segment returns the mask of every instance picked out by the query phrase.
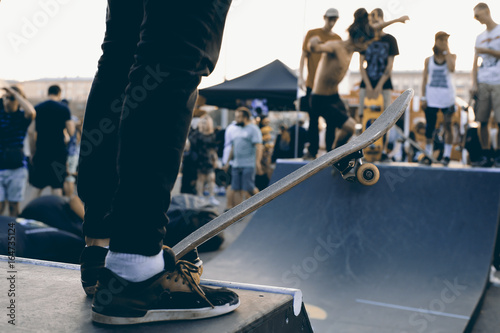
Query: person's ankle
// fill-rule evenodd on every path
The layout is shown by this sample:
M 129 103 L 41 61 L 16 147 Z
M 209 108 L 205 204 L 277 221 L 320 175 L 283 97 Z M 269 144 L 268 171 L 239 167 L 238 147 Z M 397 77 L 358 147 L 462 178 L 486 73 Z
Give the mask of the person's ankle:
M 85 237 L 85 242 L 88 247 L 92 246 L 107 247 L 105 248 L 109 247 L 110 238 L 104 239 L 99 239 L 95 238 Z

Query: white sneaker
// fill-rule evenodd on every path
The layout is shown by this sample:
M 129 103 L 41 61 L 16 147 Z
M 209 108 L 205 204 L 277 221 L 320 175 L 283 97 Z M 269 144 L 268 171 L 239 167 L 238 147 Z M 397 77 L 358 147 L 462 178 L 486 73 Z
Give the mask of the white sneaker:
M 498 276 L 500 272 L 497 271 L 494 266 L 491 266 L 490 275 L 490 276 L 489 280 L 492 285 L 496 287 L 500 287 L 500 279 Z
M 217 206 L 221 203 L 213 196 L 210 196 L 209 200 L 210 204 Z

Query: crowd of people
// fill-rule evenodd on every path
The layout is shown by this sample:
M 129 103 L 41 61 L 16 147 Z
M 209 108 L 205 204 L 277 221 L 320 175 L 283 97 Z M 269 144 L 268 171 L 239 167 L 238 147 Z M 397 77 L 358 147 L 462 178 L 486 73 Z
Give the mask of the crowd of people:
M 395 23 L 404 23 L 410 18 L 406 16 L 385 22 L 383 10 L 378 7 L 369 13 L 363 9 L 356 10 L 354 23 L 349 29 L 349 38 L 344 42 L 333 30 L 339 17 L 339 11 L 332 7 L 325 12 L 323 27 L 309 30 L 304 38 L 299 68 L 298 85 L 306 94 L 300 109 L 308 112 L 308 129 L 304 128 L 304 119 L 289 128 L 284 124 L 279 124 L 275 130 L 271 128 L 268 117 L 259 115 L 253 120 L 249 109 L 239 108 L 235 115 L 249 114 L 248 121 L 260 129 L 261 141 L 253 134 L 256 141 L 252 143 L 256 161 L 244 162 L 245 168 L 253 166 L 256 170 L 236 173 L 237 169 L 228 167 L 242 163 L 235 155 L 234 143 L 232 133 L 248 126 L 230 124 L 227 129 L 214 128 L 213 119 L 205 113 L 192 127 L 185 147 L 183 173 L 186 179 L 180 192 L 206 196 L 213 205 L 219 204 L 215 194 L 228 191 L 228 209 L 267 186 L 272 173 L 272 165 L 277 159 L 298 158 L 312 159 L 316 157 L 322 141 L 326 152 L 343 144 L 354 134 L 356 124 L 362 121 L 365 98 L 374 99 L 382 95 L 385 109 L 390 104 L 393 87 L 391 77 L 394 61 L 399 52 L 396 38 L 384 32 L 384 28 Z M 15 137 L 4 150 L 2 163 L 6 163 L 0 173 L 4 184 L 9 183 L 2 191 L 3 200 L 0 204 L 0 210 L 8 205 L 10 214 L 16 217 L 19 213 L 19 204 L 23 199 L 23 189 L 28 181 L 37 191 L 37 196 L 48 186 L 54 195 L 73 197 L 76 193 L 75 188 L 81 132 L 81 122 L 71 114 L 66 100 L 62 100 L 60 87 L 54 85 L 48 89 L 48 100 L 33 107 L 18 86 L 4 87 L 2 119 L 5 137 Z M 498 124 L 500 120 L 498 49 L 496 36 L 500 35 L 498 26 L 493 20 L 487 4 L 479 3 L 474 9 L 475 18 L 488 29 L 477 37 L 472 79 L 471 96 L 479 125 L 478 135 L 482 150 L 472 162 L 476 166 L 500 166 L 499 141 L 494 145 L 497 149 L 493 152 L 488 123 L 492 110 Z M 441 154 L 441 163 L 446 166 L 451 158 L 453 136 L 452 118 L 456 111 L 453 77 L 457 55 L 451 52 L 448 42 L 449 34 L 440 30 L 435 35 L 433 54 L 424 60 L 420 106 L 425 113 L 425 150 L 430 155 L 434 154 L 435 129 L 439 111 L 443 114 L 442 138 L 445 144 Z M 349 114 L 338 92 L 338 85 L 345 75 L 353 52 L 359 52 L 361 81 L 359 92 L 359 108 L 355 114 Z M 391 140 L 385 140 L 382 160 L 388 159 L 387 144 Z M 23 146 L 28 127 L 29 150 Z M 321 127 L 327 127 L 324 136 L 320 138 Z M 260 132 L 251 125 L 252 133 Z M 24 157 L 24 151 L 28 152 L 29 157 Z M 397 126 L 402 127 L 401 119 Z
M 388 25 L 407 22 L 407 15 L 391 21 L 384 21 L 384 12 L 378 8 L 368 13 L 363 7 L 357 10 L 345 41 L 332 31 L 340 13 L 331 7 L 324 15 L 324 27 L 307 32 L 302 48 L 298 84 L 306 92 L 305 109 L 309 114 L 308 131 L 303 120 L 288 128 L 282 124 L 273 135 L 268 119 L 261 115 L 255 120 L 249 108 L 241 107 L 235 111 L 235 120 L 223 130 L 215 130 L 211 116 L 206 114 L 191 122 L 200 77 L 212 73 L 218 59 L 225 19 L 231 1 L 206 1 L 193 8 L 183 4 L 175 12 L 164 2 L 147 2 L 136 7 L 109 1 L 103 52 L 88 100 L 83 130 L 62 98 L 60 86 L 51 86 L 48 91 L 48 101 L 32 106 L 19 86 L 4 87 L 0 111 L 0 212 L 7 207 L 11 216 L 18 216 L 27 181 L 40 193 L 48 186 L 56 197 L 66 195 L 73 204 L 72 208 L 83 220 L 82 234 L 86 243 L 81 259 L 82 284 L 87 295 L 93 295 L 92 321 L 109 324 L 117 324 L 210 317 L 232 311 L 239 306 L 238 294 L 226 290 L 199 286 L 202 264 L 195 249 L 183 258 L 176 258 L 171 249 L 163 245 L 172 190 L 183 158 L 183 189 L 203 197 L 207 191 L 210 204 L 219 205 L 215 195 L 217 187 L 225 186 L 228 210 L 267 186 L 272 170 L 271 164 L 282 158 L 302 157 L 309 160 L 318 156 L 320 116 L 326 121 L 325 150 L 329 151 L 347 142 L 355 132 L 356 125 L 363 116 L 364 101 L 382 95 L 385 107 L 389 105 L 392 88 L 391 74 L 395 57 L 399 52 L 396 39 L 383 31 Z M 500 165 L 500 134 L 493 154 L 487 125 L 492 111 L 500 125 L 500 26 L 495 23 L 486 4 L 480 2 L 474 9 L 475 18 L 487 28 L 476 40 L 471 95 L 475 101 L 476 120 L 480 123 L 479 137 L 483 150 L 479 166 Z M 425 60 L 421 104 L 426 116 L 427 149 L 430 153 L 438 111 L 444 114 L 445 142 L 442 164 L 448 165 L 451 154 L 451 116 L 455 111 L 455 94 L 451 77 L 457 56 L 450 51 L 447 32 L 436 32 L 433 54 Z M 361 85 L 359 110 L 355 115 L 349 114 L 337 88 L 345 75 L 355 52 L 360 54 Z M 136 92 L 146 83 L 151 89 L 138 101 Z M 85 203 L 85 211 L 73 185 L 78 176 L 78 194 Z M 30 145 L 29 155 L 24 144 L 27 134 Z M 102 299 L 105 293 L 111 293 L 117 297 Z M 79 152 L 79 143 L 87 149 Z
M 396 37 L 384 32 L 383 28 L 395 23 L 405 23 L 410 17 L 404 16 L 391 21 L 384 21 L 383 9 L 377 8 L 368 13 L 363 8 L 355 12 L 355 22 L 366 28 L 362 30 L 356 29 L 356 36 L 350 33 L 353 26 L 349 27 L 350 38 L 344 42 L 332 31 L 339 16 L 338 10 L 331 8 L 324 13 L 324 27 L 308 31 L 303 43 L 299 71 L 299 87 L 306 92 L 305 102 L 300 106 L 309 113 L 308 146 L 308 158 L 316 158 L 318 151 L 318 117 L 322 115 L 327 125 L 325 144 L 328 151 L 345 142 L 353 134 L 355 122 L 362 123 L 365 99 L 376 99 L 381 95 L 384 101 L 384 109 L 390 104 L 393 87 L 391 80 L 391 74 L 395 58 L 399 53 Z M 476 40 L 470 96 L 471 101 L 479 127 L 480 152 L 471 153 L 471 164 L 475 166 L 500 166 L 500 135 L 497 135 L 497 145 L 491 146 L 490 117 L 493 111 L 496 124 L 500 128 L 500 108 L 498 87 L 500 82 L 500 27 L 493 19 L 487 3 L 479 3 L 474 8 L 474 17 L 487 28 Z M 425 126 L 426 150 L 428 154 L 433 155 L 437 114 L 441 112 L 443 116 L 444 147 L 441 156 L 441 162 L 445 167 L 450 163 L 453 137 L 451 124 L 453 115 L 457 110 L 452 75 L 455 69 L 457 55 L 451 52 L 448 43 L 449 34 L 443 31 L 435 33 L 435 43 L 432 49 L 433 55 L 425 59 L 422 84 L 421 101 L 421 108 L 425 113 Z M 359 52 L 361 81 L 359 93 L 359 108 L 357 114 L 351 115 L 346 111 L 344 103 L 338 94 L 338 84 L 345 74 L 353 51 Z M 383 160 L 388 158 L 387 147 L 389 140 L 385 140 L 382 156 Z M 361 37 L 367 41 L 366 45 L 353 43 Z M 403 128 L 403 118 L 396 125 Z M 304 79 L 304 68 L 307 68 L 307 78 Z
M 272 132 L 272 138 L 253 142 L 256 154 L 252 156 L 252 162 L 245 165 L 254 168 L 249 175 L 233 177 L 234 169 L 225 174 L 218 170 L 218 183 L 227 186 L 228 209 L 241 202 L 239 189 L 246 188 L 242 198 L 246 198 L 265 187 L 272 172 L 271 165 L 279 159 L 294 158 L 312 159 L 317 157 L 321 144 L 327 152 L 347 142 L 354 133 L 356 124 L 362 122 L 365 99 L 376 99 L 380 94 L 383 98 L 383 107 L 387 108 L 391 102 L 393 87 L 391 75 L 395 58 L 399 53 L 398 43 L 395 37 L 384 32 L 384 28 L 394 23 L 405 23 L 410 17 L 405 16 L 389 21 L 384 21 L 383 9 L 377 8 L 368 13 L 364 8 L 354 12 L 355 21 L 349 29 L 350 38 L 344 42 L 333 30 L 340 13 L 337 9 L 331 8 L 324 13 L 324 27 L 307 31 L 304 39 L 299 67 L 298 85 L 306 93 L 300 109 L 309 112 L 308 129 L 304 128 L 304 118 L 298 122 L 299 129 L 294 125 L 289 128 L 284 124 L 278 124 Z M 431 157 L 435 152 L 434 143 L 437 139 L 436 124 L 440 111 L 443 115 L 442 133 L 443 147 L 439 155 L 441 163 L 446 166 L 450 163 L 453 140 L 452 118 L 457 110 L 452 74 L 455 70 L 457 55 L 451 52 L 448 42 L 449 34 L 443 31 L 435 33 L 433 54 L 424 60 L 420 106 L 426 115 L 422 133 L 426 140 L 424 149 Z M 487 5 L 480 3 L 474 9 L 476 19 L 487 26 L 487 31 L 477 38 L 474 77 L 480 77 L 481 84 L 473 83 L 471 94 L 476 100 L 480 93 L 484 101 L 478 101 L 474 109 L 477 113 L 477 121 L 481 123 L 480 137 L 483 148 L 480 160 L 472 158 L 473 166 L 500 166 L 499 149 L 492 153 L 489 145 L 488 120 L 492 109 L 497 117 L 499 107 L 494 100 L 500 95 L 494 93 L 494 76 L 486 73 L 498 71 L 491 59 L 478 67 L 478 57 L 493 57 L 490 50 L 486 51 L 480 48 L 486 35 L 494 34 L 497 26 L 492 19 Z M 360 52 L 360 71 L 362 79 L 359 92 L 359 107 L 355 114 L 350 114 L 338 92 L 338 85 L 346 75 L 353 52 Z M 212 158 L 211 167 L 227 171 L 233 163 L 229 151 L 234 147 L 233 133 L 243 126 L 236 121 L 220 132 L 226 135 L 217 146 L 213 138 L 212 150 L 220 146 L 226 153 L 220 155 L 220 162 Z M 381 160 L 386 160 L 393 156 L 402 156 L 406 153 L 388 154 L 388 148 L 394 149 L 394 142 L 403 139 L 394 133 L 385 142 Z M 268 117 L 258 115 L 248 122 L 260 127 L 262 139 L 269 135 L 269 125 L 263 126 L 264 122 L 270 123 Z M 236 111 L 236 117 L 251 112 L 243 106 Z M 323 137 L 319 136 L 323 126 L 320 116 L 327 125 Z M 210 185 L 208 192 L 212 201 L 213 192 Z M 196 141 L 196 134 L 191 135 L 189 141 Z M 403 128 L 403 118 L 396 125 Z M 418 154 L 410 154 L 416 162 Z M 234 200 L 234 187 L 238 198 Z M 252 125 L 252 133 L 258 133 Z M 199 187 L 196 193 L 203 194 Z M 242 180 L 249 184 L 243 186 Z M 194 155 L 201 155 L 196 150 Z M 204 162 L 200 161 L 201 170 Z M 265 182 L 259 181 L 264 176 Z M 297 143 L 295 136 L 299 133 Z M 494 43 L 494 37 L 489 43 Z
M 48 88 L 48 100 L 34 106 L 28 101 L 22 89 L 17 86 L 3 87 L 4 93 L 0 107 L 0 122 L 1 126 L 0 143 L 0 172 L 1 178 L 0 197 L 0 212 L 4 212 L 4 206 L 9 206 L 9 215 L 14 217 L 20 214 L 20 203 L 25 199 L 25 191 L 29 183 L 35 190 L 34 197 L 39 197 L 44 189 L 50 188 L 51 194 L 55 196 L 64 197 L 73 202 L 79 214 L 83 216 L 83 205 L 76 194 L 75 187 L 78 163 L 79 139 L 81 132 L 81 123 L 77 117 L 71 115 L 67 100 L 63 100 L 61 88 L 57 85 L 53 85 Z

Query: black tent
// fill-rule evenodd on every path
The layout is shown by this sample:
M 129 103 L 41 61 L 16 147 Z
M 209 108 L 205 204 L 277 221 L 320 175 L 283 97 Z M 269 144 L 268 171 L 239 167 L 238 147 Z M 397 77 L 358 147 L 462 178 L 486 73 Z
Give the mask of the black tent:
M 267 105 L 270 110 L 295 110 L 294 102 L 297 94 L 297 76 L 293 71 L 279 60 L 276 60 L 267 65 L 235 79 L 226 81 L 220 84 L 200 90 L 200 95 L 207 99 L 206 104 L 233 109 L 239 106 L 238 100 L 257 99 L 267 99 Z

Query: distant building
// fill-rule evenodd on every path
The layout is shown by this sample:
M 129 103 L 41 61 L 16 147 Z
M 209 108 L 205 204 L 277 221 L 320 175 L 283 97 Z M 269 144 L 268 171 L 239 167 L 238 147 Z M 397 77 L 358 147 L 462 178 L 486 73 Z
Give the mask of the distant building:
M 80 118 L 83 118 L 86 103 L 93 79 L 91 78 L 46 78 L 30 81 L 18 82 L 24 89 L 29 100 L 35 104 L 40 102 L 46 99 L 48 87 L 54 84 L 58 84 L 62 89 L 62 97 L 69 100 L 72 113 Z M 405 90 L 409 88 L 413 88 L 417 97 L 421 95 L 422 71 L 393 71 L 392 76 L 393 85 L 395 90 Z M 467 101 L 469 98 L 469 90 L 471 86 L 471 73 L 466 71 L 457 71 L 452 78 L 455 85 L 458 96 Z M 352 89 L 362 80 L 359 71 L 349 71 L 344 80 L 343 84 Z

